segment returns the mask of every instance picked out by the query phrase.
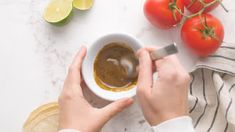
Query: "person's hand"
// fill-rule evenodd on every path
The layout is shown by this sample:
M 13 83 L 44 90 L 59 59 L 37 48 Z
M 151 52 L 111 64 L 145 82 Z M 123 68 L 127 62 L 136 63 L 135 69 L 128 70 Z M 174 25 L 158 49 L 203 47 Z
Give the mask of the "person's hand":
M 133 100 L 134 99 L 128 98 L 119 100 L 110 104 L 105 107 L 100 109 L 92 107 L 86 100 L 83 95 L 81 84 L 82 76 L 81 78 L 81 73 L 80 73 L 83 60 L 86 54 L 86 49 L 84 46 L 77 55 L 69 69 L 67 77 L 64 83 L 63 89 L 61 94 L 59 98 L 59 111 L 60 109 L 59 118 L 59 129 L 74 129 L 78 130 L 82 132 L 97 132 L 101 130 L 105 123 L 109 120 L 115 115 L 121 111 L 125 108 L 132 104 Z
M 156 125 L 164 121 L 181 116 L 188 115 L 187 109 L 188 85 L 189 85 L 190 77 L 186 71 L 181 65 L 176 56 L 174 55 L 169 56 L 157 61 L 153 62 L 151 60 L 149 52 L 150 49 L 144 48 L 146 49 L 140 49 L 137 54 L 139 58 L 139 74 L 137 86 L 137 93 L 138 99 L 144 115 L 146 119 L 150 124 L 152 126 Z M 153 80 L 153 73 L 155 69 L 158 74 L 158 78 L 155 80 Z

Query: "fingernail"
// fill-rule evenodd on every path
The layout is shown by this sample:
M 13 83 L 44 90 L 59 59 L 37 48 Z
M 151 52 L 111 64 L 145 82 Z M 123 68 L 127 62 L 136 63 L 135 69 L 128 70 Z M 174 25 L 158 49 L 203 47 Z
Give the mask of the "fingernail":
M 86 46 L 82 45 L 81 45 L 78 51 L 78 53 L 81 53 L 82 49 L 83 51 Z
M 138 58 L 140 56 L 140 52 L 144 49 L 140 48 L 142 49 L 137 50 L 136 55 Z
M 82 51 L 83 47 L 82 45 L 78 48 L 78 52 L 76 53 L 80 53 Z
M 138 55 L 139 55 L 139 61 L 143 60 L 144 58 L 144 57 L 146 51 L 145 50 L 141 50 Z
M 83 45 L 80 46 L 80 52 L 83 48 L 84 49 L 85 46 Z

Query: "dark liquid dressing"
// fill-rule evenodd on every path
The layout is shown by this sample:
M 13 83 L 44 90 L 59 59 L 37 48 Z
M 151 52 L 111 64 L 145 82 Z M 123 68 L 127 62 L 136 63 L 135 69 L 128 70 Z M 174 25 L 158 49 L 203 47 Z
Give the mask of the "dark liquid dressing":
M 125 56 L 132 55 L 130 54 L 135 55 L 134 51 L 129 47 L 124 44 L 116 43 L 110 43 L 101 49 L 96 57 L 94 64 L 94 75 L 96 83 L 102 88 L 106 90 L 117 92 L 122 91 L 126 91 L 134 87 L 137 81 L 137 78 L 127 79 L 125 70 L 119 63 L 120 59 Z

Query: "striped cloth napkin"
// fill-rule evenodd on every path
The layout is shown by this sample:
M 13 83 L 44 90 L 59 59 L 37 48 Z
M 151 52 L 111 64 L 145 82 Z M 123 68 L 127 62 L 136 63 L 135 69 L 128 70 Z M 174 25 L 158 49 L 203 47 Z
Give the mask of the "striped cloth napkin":
M 190 84 L 189 106 L 189 113 L 193 120 L 193 124 L 197 132 L 235 132 L 235 44 L 223 43 L 219 50 L 215 54 L 208 57 L 209 58 L 200 59 L 196 64 L 191 73 L 192 80 Z

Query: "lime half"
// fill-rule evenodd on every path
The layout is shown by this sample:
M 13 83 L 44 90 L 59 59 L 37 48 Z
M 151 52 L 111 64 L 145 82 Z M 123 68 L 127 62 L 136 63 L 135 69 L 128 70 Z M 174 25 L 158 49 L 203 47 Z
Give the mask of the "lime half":
M 60 23 L 64 21 L 68 18 L 69 18 L 69 17 L 71 13 L 73 8 L 72 1 L 73 0 L 52 0 L 49 4 L 45 9 L 44 12 L 44 16 L 43 16 L 46 21 L 50 23 Z
M 93 6 L 94 0 L 73 0 L 73 6 L 78 9 L 81 10 L 87 10 L 91 8 Z

